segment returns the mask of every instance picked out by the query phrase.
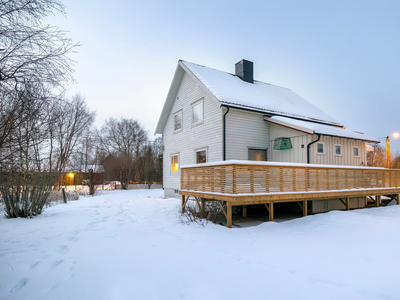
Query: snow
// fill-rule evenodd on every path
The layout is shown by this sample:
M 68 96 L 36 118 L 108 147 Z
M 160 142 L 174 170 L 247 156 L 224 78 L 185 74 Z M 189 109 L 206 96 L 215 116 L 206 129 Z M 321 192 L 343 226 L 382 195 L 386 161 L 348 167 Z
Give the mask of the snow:
M 289 89 L 258 81 L 255 80 L 253 84 L 242 81 L 239 77 L 231 74 L 185 61 L 181 61 L 181 64 L 197 77 L 214 96 L 219 100 L 221 104 L 245 108 L 250 108 L 262 112 L 301 118 L 312 121 L 317 121 L 338 126 L 343 126 L 336 120 L 320 109 Z
M 127 191 L 108 191 L 97 197 L 82 197 L 77 201 L 57 205 L 47 208 L 42 215 L 31 219 L 0 219 L 0 299 L 212 299 L 399 299 L 400 289 L 397 280 L 400 270 L 400 205 L 349 211 L 337 211 L 300 218 L 284 222 L 267 222 L 257 226 L 231 229 L 210 223 L 203 227 L 197 224 L 182 225 L 178 218 L 180 199 L 161 199 L 163 190 L 131 190 Z
M 329 136 L 333 136 L 349 138 L 359 140 L 375 143 L 380 143 L 381 141 L 375 137 L 360 133 L 344 129 L 326 125 L 315 123 L 283 117 L 277 116 L 271 117 L 265 119 L 270 122 L 294 128 L 302 131 L 309 132 L 312 134 L 319 134 Z

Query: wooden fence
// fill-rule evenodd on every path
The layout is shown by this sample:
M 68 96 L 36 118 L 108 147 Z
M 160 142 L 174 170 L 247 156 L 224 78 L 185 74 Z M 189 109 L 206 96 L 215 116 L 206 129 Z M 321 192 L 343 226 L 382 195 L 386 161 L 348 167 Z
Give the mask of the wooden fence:
M 211 164 L 190 166 L 181 168 L 181 190 L 208 192 L 208 193 L 237 194 L 253 194 L 276 193 L 304 192 L 321 191 L 331 191 L 357 189 L 400 188 L 400 170 L 379 168 L 361 167 L 335 166 L 321 165 L 322 166 L 299 164 L 271 163 L 265 162 L 257 164 L 244 161 L 240 162 L 225 162 Z

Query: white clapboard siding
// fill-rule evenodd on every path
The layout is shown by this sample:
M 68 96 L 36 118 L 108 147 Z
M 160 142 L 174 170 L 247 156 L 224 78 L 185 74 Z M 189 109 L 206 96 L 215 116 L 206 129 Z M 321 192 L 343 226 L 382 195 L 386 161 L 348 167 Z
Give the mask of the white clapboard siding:
M 271 156 L 270 157 L 271 161 L 280 162 L 286 162 L 307 163 L 307 144 L 311 142 L 311 135 L 292 129 L 282 126 L 270 123 Z M 291 139 L 292 149 L 282 150 L 274 150 L 273 145 L 274 139 L 280 137 L 286 137 Z
M 269 123 L 263 120 L 263 113 L 257 113 L 231 108 L 226 117 L 226 160 L 248 160 L 248 147 L 261 148 L 268 148 L 267 154 L 270 151 L 269 146 Z
M 207 159 L 209 162 L 222 160 L 222 111 L 208 93 L 205 92 L 190 76 L 185 73 L 184 75 L 174 103 L 163 132 L 164 153 L 163 166 L 163 188 L 171 190 L 180 190 L 180 171 L 174 172 L 171 171 L 171 155 L 179 153 L 179 165 L 195 164 L 195 149 L 207 148 Z M 204 116 L 203 123 L 198 125 L 192 126 L 192 104 L 202 98 L 204 102 Z M 182 109 L 183 114 L 182 131 L 174 134 L 174 113 Z M 166 196 L 172 192 L 165 191 Z

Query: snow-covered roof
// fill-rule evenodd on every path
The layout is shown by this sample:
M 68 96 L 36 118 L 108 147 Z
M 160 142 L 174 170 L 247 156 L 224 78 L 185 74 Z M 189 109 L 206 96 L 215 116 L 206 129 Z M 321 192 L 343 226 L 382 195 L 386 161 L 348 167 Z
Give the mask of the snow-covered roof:
M 369 142 L 374 143 L 380 143 L 380 140 L 372 136 L 367 135 L 345 129 L 327 125 L 320 124 L 278 116 L 268 117 L 263 118 L 269 122 L 288 127 L 307 133 L 312 134 L 318 134 L 326 136 L 331 136 L 338 137 L 347 138 Z
M 185 61 L 180 60 L 176 69 L 173 80 L 171 85 L 154 134 L 162 134 L 179 89 L 180 84 L 185 73 L 191 76 L 212 98 L 219 105 L 223 105 L 256 111 L 270 115 L 274 115 L 290 117 L 320 123 L 343 127 L 345 127 L 332 117 L 289 89 L 266 83 L 255 80 L 254 83 L 249 83 L 232 74 L 199 65 Z
M 343 125 L 323 111 L 289 89 L 255 80 L 254 83 L 249 83 L 242 80 L 239 77 L 232 74 L 184 61 L 179 62 L 196 76 L 221 104 L 251 109 L 269 114 L 293 117 L 311 121 L 335 125 L 343 127 Z

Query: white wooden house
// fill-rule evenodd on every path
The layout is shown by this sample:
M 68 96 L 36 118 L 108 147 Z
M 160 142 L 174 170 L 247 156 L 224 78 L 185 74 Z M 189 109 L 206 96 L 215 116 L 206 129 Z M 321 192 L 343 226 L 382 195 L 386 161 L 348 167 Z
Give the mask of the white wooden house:
M 227 160 L 249 160 L 359 166 L 366 165 L 366 143 L 380 143 L 376 138 L 364 134 L 346 130 L 344 125 L 289 89 L 253 80 L 253 63 L 245 60 L 236 63 L 235 75 L 184 61 L 179 62 L 155 132 L 163 135 L 164 149 L 164 164 L 163 184 L 165 196 L 177 195 L 180 188 L 180 166 L 189 164 Z

